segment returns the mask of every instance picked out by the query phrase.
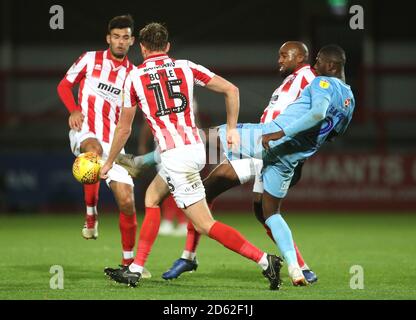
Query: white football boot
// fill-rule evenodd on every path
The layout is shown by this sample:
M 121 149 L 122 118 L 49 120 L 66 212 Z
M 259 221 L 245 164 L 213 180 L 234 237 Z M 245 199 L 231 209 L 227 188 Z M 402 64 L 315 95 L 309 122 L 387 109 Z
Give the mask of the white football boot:
M 144 268 L 142 273 L 141 278 L 146 279 L 150 279 L 152 276 L 149 270 L 145 268 Z
M 305 278 L 300 267 L 296 265 L 290 265 L 288 268 L 289 276 L 291 279 L 293 285 L 296 286 L 304 286 L 308 285 L 308 283 Z
M 98 237 L 98 221 L 96 216 L 93 218 L 95 220 L 94 224 L 94 228 L 89 228 L 87 227 L 87 223 L 86 221 L 82 230 L 82 237 L 86 239 L 87 240 L 92 239 L 96 240 Z M 92 217 L 90 218 L 88 215 L 87 219 L 93 219 L 92 218 Z

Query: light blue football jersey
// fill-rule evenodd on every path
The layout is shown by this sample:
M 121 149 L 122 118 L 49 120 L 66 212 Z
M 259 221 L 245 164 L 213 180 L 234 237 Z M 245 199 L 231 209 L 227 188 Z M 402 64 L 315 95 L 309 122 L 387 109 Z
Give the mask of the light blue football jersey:
M 299 153 L 296 157 L 300 159 L 309 157 L 329 138 L 343 133 L 350 123 L 355 105 L 354 97 L 349 85 L 336 78 L 319 76 L 314 79 L 303 91 L 300 97 L 292 103 L 272 122 L 264 124 L 252 124 L 248 123 L 238 124 L 237 128 L 240 134 L 241 143 L 238 150 L 226 150 L 226 125 L 220 126 L 219 133 L 224 149 L 229 160 L 248 157 L 253 157 L 261 159 L 267 158 L 268 162 L 272 162 L 273 156 L 287 156 Z M 286 136 L 279 140 L 270 142 L 270 151 L 266 153 L 261 143 L 262 135 L 274 132 L 284 130 Z M 316 119 L 321 114 L 322 120 Z
M 238 150 L 228 150 L 226 142 L 226 126 L 220 126 L 219 131 L 220 138 L 228 160 L 234 160 L 249 157 L 262 159 L 264 164 L 263 177 L 265 190 L 277 197 L 284 197 L 286 193 L 295 168 L 300 161 L 304 161 L 315 153 L 324 142 L 345 132 L 351 120 L 355 106 L 354 96 L 349 86 L 338 78 L 318 76 L 303 91 L 300 97 L 286 108 L 276 119 L 269 123 L 263 124 L 256 124 L 244 123 L 237 126 L 240 136 L 240 145 Z M 266 152 L 262 146 L 262 135 L 283 130 L 286 136 L 276 141 L 269 141 L 270 149 Z
M 298 155 L 294 155 L 296 158 L 303 159 L 307 158 L 317 151 L 320 146 L 326 141 L 345 132 L 351 120 L 355 106 L 355 101 L 350 86 L 339 79 L 334 77 L 328 77 L 318 76 L 304 90 L 299 98 L 285 109 L 277 118 L 273 120 L 274 127 L 264 128 L 263 134 L 280 130 L 284 131 L 286 136 L 279 140 L 270 142 L 271 149 L 267 154 L 263 154 L 268 160 L 272 160 L 273 156 L 286 156 L 279 150 L 278 146 L 286 142 L 290 145 L 298 149 Z M 292 147 L 290 153 L 295 152 Z M 322 120 L 318 120 L 320 115 Z

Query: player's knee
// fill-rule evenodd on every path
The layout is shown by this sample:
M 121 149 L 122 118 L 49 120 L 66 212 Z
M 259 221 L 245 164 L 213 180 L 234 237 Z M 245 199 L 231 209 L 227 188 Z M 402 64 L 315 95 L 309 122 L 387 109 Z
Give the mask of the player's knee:
M 103 150 L 101 146 L 102 145 L 93 145 L 88 148 L 88 152 L 93 152 L 99 155 L 100 156 L 102 156 L 103 152 Z
M 84 152 L 93 152 L 99 155 L 100 156 L 102 156 L 103 152 L 103 149 L 100 143 L 95 139 L 86 139 L 81 145 L 81 151 Z
M 150 192 L 146 192 L 145 199 L 145 207 L 156 207 L 160 205 L 161 201 L 160 197 L 159 197 L 155 194 Z
M 119 204 L 120 210 L 121 211 L 128 215 L 132 215 L 135 211 L 135 206 L 134 199 L 131 195 L 127 195 L 118 200 Z
M 194 223 L 195 230 L 199 233 L 204 235 L 208 235 L 210 231 L 210 230 L 215 223 L 216 222 L 214 219 L 210 218 L 208 219 L 204 219 L 204 221 L 200 221 L 196 223 Z
M 196 224 L 195 226 L 195 230 L 200 234 L 204 235 L 208 235 L 209 233 L 210 227 L 209 229 L 208 225 L 202 224 Z

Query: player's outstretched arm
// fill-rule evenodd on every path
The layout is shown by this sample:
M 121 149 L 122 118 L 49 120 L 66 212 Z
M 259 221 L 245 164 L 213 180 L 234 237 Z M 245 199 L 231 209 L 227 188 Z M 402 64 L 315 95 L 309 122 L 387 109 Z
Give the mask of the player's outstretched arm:
M 239 145 L 239 135 L 236 129 L 237 124 L 238 120 L 239 110 L 239 89 L 235 85 L 223 78 L 217 75 L 215 75 L 208 83 L 205 87 L 213 91 L 224 94 L 225 98 L 226 109 L 227 115 L 227 143 L 229 148 L 234 147 Z
M 136 111 L 136 107 L 132 107 L 128 108 L 123 107 L 121 112 L 120 119 L 115 130 L 114 136 L 108 158 L 107 159 L 100 172 L 101 179 L 107 179 L 107 173 L 111 168 L 117 156 L 125 145 L 131 133 L 131 129 L 134 118 Z

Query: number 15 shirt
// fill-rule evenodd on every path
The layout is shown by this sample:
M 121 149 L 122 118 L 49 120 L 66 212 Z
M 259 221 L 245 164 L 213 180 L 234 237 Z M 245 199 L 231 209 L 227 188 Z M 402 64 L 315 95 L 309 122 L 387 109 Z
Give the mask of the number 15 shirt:
M 194 85 L 204 86 L 216 75 L 204 67 L 187 60 L 175 60 L 164 54 L 149 56 L 142 64 L 131 70 L 125 81 L 123 99 L 123 107 L 128 108 L 138 106 L 143 112 L 156 140 L 162 152 L 171 149 L 186 145 L 202 143 L 198 128 L 196 127 L 193 106 L 193 95 Z

